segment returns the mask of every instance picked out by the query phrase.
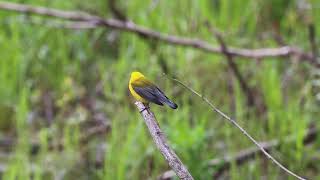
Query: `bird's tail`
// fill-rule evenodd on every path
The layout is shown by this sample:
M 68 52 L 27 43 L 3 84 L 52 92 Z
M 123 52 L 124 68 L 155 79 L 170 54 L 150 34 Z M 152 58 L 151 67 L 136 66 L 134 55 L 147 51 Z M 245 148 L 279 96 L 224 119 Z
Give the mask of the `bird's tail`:
M 178 107 L 178 105 L 173 102 L 167 97 L 165 95 L 159 88 L 156 88 L 155 92 L 156 96 L 161 103 L 166 104 L 173 109 L 177 109 Z
M 169 99 L 167 99 L 164 103 L 166 104 L 173 109 L 177 109 L 178 107 L 178 105 L 173 102 Z

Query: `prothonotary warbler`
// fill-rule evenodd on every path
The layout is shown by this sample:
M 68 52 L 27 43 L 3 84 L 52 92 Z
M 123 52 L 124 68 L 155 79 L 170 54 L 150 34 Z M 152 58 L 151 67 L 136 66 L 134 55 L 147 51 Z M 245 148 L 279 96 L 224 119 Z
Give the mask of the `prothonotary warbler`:
M 142 73 L 136 71 L 131 73 L 131 75 L 129 83 L 129 89 L 132 95 L 136 100 L 146 104 L 148 104 L 151 102 L 162 106 L 164 103 L 173 109 L 176 109 L 178 106 L 167 97 L 166 96 L 157 86 L 146 78 Z

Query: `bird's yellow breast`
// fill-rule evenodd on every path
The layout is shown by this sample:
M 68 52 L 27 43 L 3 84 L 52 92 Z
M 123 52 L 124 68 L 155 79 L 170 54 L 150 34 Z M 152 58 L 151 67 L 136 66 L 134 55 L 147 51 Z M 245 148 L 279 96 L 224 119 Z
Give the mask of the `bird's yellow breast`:
M 148 103 L 149 102 L 140 96 L 140 95 L 136 93 L 131 84 L 131 82 L 129 82 L 129 90 L 133 97 L 137 100 L 144 103 Z
M 144 103 L 148 103 L 148 101 L 142 97 L 137 93 L 135 91 L 132 86 L 132 83 L 140 81 L 138 80 L 141 79 L 145 78 L 144 75 L 143 75 L 139 72 L 133 72 L 131 75 L 129 83 L 129 90 L 133 97 L 137 100 Z

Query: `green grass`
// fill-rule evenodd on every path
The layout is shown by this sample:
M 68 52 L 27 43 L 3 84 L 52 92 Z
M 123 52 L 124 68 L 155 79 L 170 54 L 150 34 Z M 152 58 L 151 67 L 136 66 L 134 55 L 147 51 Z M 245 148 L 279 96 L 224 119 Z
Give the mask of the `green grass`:
M 289 58 L 275 58 L 260 62 L 244 58 L 237 58 L 237 65 L 249 85 L 260 91 L 266 106 L 266 110 L 264 116 L 259 116 L 246 105 L 246 99 L 236 79 L 233 77 L 233 95 L 228 88 L 230 74 L 226 59 L 222 56 L 188 48 L 173 46 L 153 40 L 147 40 L 130 33 L 110 29 L 99 28 L 92 30 L 76 30 L 50 27 L 39 24 L 33 24 L 29 21 L 49 22 L 53 19 L 24 15 L 14 12 L 0 11 L 0 138 L 11 138 L 15 143 L 9 151 L 3 151 L 9 155 L 0 161 L 5 167 L 1 175 L 3 179 L 148 179 L 155 179 L 169 168 L 164 159 L 156 148 L 140 115 L 134 106 L 127 90 L 127 83 L 131 71 L 138 69 L 159 85 L 179 106 L 177 111 L 152 105 L 153 110 L 171 145 L 190 170 L 195 179 L 211 179 L 217 168 L 207 166 L 208 160 L 236 153 L 241 150 L 253 146 L 238 130 L 210 110 L 202 101 L 180 86 L 163 77 L 163 72 L 177 77 L 213 100 L 214 104 L 228 114 L 233 116 L 252 135 L 258 140 L 282 139 L 291 134 L 297 134 L 296 142 L 289 144 L 283 144 L 272 153 L 279 161 L 298 174 L 314 179 L 319 178 L 318 150 L 319 140 L 310 146 L 303 146 L 303 137 L 310 122 L 317 122 L 319 115 L 319 104 L 314 95 L 320 91 L 310 83 L 317 77 L 311 75 L 312 67 L 306 63 L 301 63 L 295 66 Z M 279 46 L 272 36 L 278 32 L 288 44 L 293 44 L 306 50 L 310 50 L 306 24 L 301 18 L 309 18 L 315 23 L 317 34 L 320 34 L 320 24 L 319 3 L 314 0 L 310 10 L 298 11 L 294 1 L 282 0 L 278 8 L 270 10 L 271 1 L 264 0 L 220 1 L 212 0 L 190 1 L 144 1 L 140 0 L 128 1 L 121 0 L 116 3 L 133 22 L 161 32 L 183 36 L 200 38 L 214 45 L 218 45 L 214 37 L 205 26 L 206 20 L 222 32 L 228 45 L 246 48 L 273 47 Z M 232 179 L 260 179 L 263 175 L 268 179 L 284 179 L 287 175 L 270 162 L 265 163 L 264 157 L 257 157 L 252 161 L 238 167 L 234 162 L 226 175 Z M 112 17 L 106 1 L 96 1 L 88 3 L 77 0 L 64 1 L 60 0 L 51 1 L 29 0 L 23 3 L 51 7 L 68 10 L 83 10 L 106 17 Z M 107 133 L 94 136 L 85 144 L 80 142 L 81 136 L 98 123 L 95 117 L 98 113 L 112 125 Z M 50 124 L 46 110 L 52 108 L 53 117 Z M 45 99 L 48 93 L 53 105 L 47 107 Z M 289 74 L 289 79 L 283 88 L 284 78 Z M 235 102 L 235 112 L 231 110 L 231 102 Z M 39 144 L 35 151 L 32 144 Z M 272 25 L 279 23 L 279 28 Z M 97 165 L 98 160 L 104 163 Z

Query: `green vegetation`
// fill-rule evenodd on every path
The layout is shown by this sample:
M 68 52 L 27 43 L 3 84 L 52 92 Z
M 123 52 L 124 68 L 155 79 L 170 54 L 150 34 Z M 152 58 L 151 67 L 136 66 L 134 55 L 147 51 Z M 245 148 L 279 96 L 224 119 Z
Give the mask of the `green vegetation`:
M 284 143 L 270 153 L 292 171 L 311 179 L 318 179 L 320 170 L 319 155 L 319 139 L 306 147 L 303 142 L 304 135 L 312 122 L 317 124 L 320 116 L 319 103 L 316 98 L 319 88 L 315 85 L 317 69 L 305 61 L 298 61 L 293 57 L 270 58 L 262 61 L 245 58 L 235 58 L 238 67 L 247 84 L 260 93 L 265 106 L 263 113 L 247 105 L 246 96 L 236 78 L 231 72 L 225 57 L 218 54 L 212 54 L 190 48 L 174 46 L 161 42 L 140 37 L 134 34 L 107 28 L 83 29 L 78 30 L 52 26 L 56 24 L 64 25 L 65 21 L 57 19 L 0 10 L 0 142 L 0 168 L 2 178 L 7 180 L 42 179 L 155 179 L 169 168 L 164 159 L 155 147 L 143 121 L 129 96 L 127 85 L 131 71 L 139 70 L 160 86 L 180 107 L 176 110 L 152 105 L 151 107 L 172 146 L 191 172 L 195 179 L 211 179 L 219 167 L 208 166 L 208 162 L 212 159 L 234 154 L 253 145 L 245 136 L 217 114 L 213 113 L 201 100 L 177 84 L 163 77 L 163 72 L 179 78 L 211 99 L 217 107 L 236 119 L 252 136 L 261 141 L 276 139 L 283 140 L 286 136 L 294 134 L 298 138 L 292 143 Z M 279 37 L 286 44 L 297 46 L 307 52 L 311 51 L 308 35 L 308 23 L 315 23 L 316 35 L 320 35 L 320 3 L 315 0 L 306 1 L 300 0 L 196 0 L 192 1 L 120 0 L 116 4 L 128 18 L 137 24 L 165 33 L 202 39 L 214 45 L 219 46 L 215 38 L 205 25 L 207 21 L 222 33 L 227 45 L 237 47 L 247 48 L 276 47 L 280 46 Z M 260 179 L 263 175 L 267 179 L 287 179 L 287 174 L 260 155 L 253 160 L 238 166 L 232 162 L 231 168 L 222 176 L 232 179 Z M 107 0 L 94 1 L 64 0 L 45 1 L 41 0 L 27 0 L 23 1 L 11 0 L 11 1 L 66 10 L 80 10 L 108 18 L 113 17 Z M 111 126 L 104 132 L 89 135 L 93 129 L 104 124 Z M 309 9 L 303 7 L 307 4 L 311 5 Z

